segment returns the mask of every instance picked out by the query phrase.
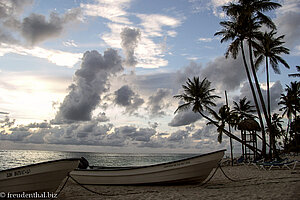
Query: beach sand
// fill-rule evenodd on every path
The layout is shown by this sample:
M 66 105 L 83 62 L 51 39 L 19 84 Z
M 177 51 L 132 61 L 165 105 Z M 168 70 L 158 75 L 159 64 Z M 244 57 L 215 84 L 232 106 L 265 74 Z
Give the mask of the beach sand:
M 189 199 L 258 199 L 276 199 L 280 200 L 293 199 L 300 199 L 300 163 L 298 163 L 298 167 L 294 170 L 283 169 L 261 170 L 252 165 L 250 166 L 245 165 L 237 166 L 228 166 L 222 167 L 222 168 L 227 176 L 236 181 L 231 181 L 224 176 L 219 168 L 213 178 L 206 185 L 201 185 L 201 183 L 192 185 L 154 186 L 86 186 L 92 190 L 102 194 L 103 195 L 94 194 L 75 184 L 73 181 L 69 180 L 57 199 L 62 200 L 82 200 L 111 199 L 113 200 L 120 199 L 124 200 L 133 199 L 151 200 L 156 199 L 168 200 Z

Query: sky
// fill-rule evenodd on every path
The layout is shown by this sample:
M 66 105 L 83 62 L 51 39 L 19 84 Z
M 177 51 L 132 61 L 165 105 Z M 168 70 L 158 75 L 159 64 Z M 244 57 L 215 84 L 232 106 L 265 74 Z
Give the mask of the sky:
M 206 121 L 198 114 L 189 111 L 174 113 L 180 102 L 172 96 L 182 93 L 182 86 L 188 79 L 198 75 L 201 79 L 206 78 L 211 81 L 216 94 L 223 97 L 217 100 L 215 110 L 225 103 L 224 90 L 228 93 L 229 106 L 245 96 L 252 100 L 241 57 L 226 59 L 224 55 L 229 43 L 220 43 L 221 38 L 213 35 L 222 28 L 219 23 L 227 19 L 221 8 L 231 0 L 156 0 L 149 1 L 135 0 L 53 0 L 49 1 L 35 0 L 2 0 L 0 4 L 0 118 L 1 122 L 0 137 L 0 149 L 30 149 L 111 152 L 155 152 L 202 153 L 229 148 L 229 140 L 225 135 L 221 144 L 217 142 L 216 127 L 206 125 Z M 300 57 L 300 0 L 280 0 L 282 7 L 266 14 L 271 17 L 277 26 L 278 35 L 284 35 L 285 46 L 290 49 L 290 55 L 281 55 L 292 68 L 288 69 L 280 65 L 281 74 L 275 74 L 271 69 L 271 111 L 278 112 L 278 101 L 286 85 L 298 79 L 289 77 L 288 73 L 295 73 Z M 265 68 L 261 66 L 257 74 L 264 93 L 266 88 Z M 235 152 L 240 152 L 239 144 L 235 143 Z M 235 135 L 241 134 L 236 130 Z

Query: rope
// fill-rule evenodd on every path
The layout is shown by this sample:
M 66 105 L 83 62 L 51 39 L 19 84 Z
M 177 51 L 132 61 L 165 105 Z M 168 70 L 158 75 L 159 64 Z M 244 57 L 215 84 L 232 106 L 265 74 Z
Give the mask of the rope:
M 242 181 L 240 180 L 235 180 L 231 178 L 227 175 L 225 173 L 222 168 L 220 164 L 219 163 L 219 167 L 222 172 L 227 179 L 233 182 Z
M 98 195 L 105 196 L 113 196 L 113 195 L 102 193 L 97 192 L 90 189 L 85 186 L 77 181 L 77 180 L 72 177 L 73 176 L 68 175 L 75 183 L 83 188 L 88 191 Z
M 68 175 L 75 183 L 83 188 L 88 191 L 101 196 L 122 196 L 127 195 L 138 194 L 142 194 L 146 192 L 134 192 L 126 193 L 114 194 L 100 193 L 92 190 L 88 188 L 82 184 L 77 181 L 77 180 L 72 177 L 73 176 Z M 158 191 L 147 191 L 147 193 L 153 193 L 157 192 L 158 194 Z
M 59 195 L 64 188 L 70 177 L 68 172 L 67 178 L 63 185 L 60 189 L 56 194 L 56 196 L 60 196 Z M 52 200 L 56 198 L 54 198 L 49 199 Z
M 208 179 L 199 186 L 202 186 L 208 183 L 214 176 L 218 169 L 219 167 L 220 169 L 220 164 L 218 164 L 217 168 L 215 170 L 209 179 Z

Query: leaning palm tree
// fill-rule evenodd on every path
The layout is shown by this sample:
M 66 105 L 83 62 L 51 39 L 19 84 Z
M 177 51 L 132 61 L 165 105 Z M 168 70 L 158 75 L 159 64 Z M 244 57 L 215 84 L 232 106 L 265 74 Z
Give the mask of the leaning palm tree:
M 256 62 L 255 64 L 256 68 L 265 60 L 266 69 L 267 83 L 267 103 L 269 118 L 271 118 L 270 98 L 269 73 L 269 61 L 275 73 L 280 74 L 279 65 L 279 63 L 282 63 L 286 68 L 290 68 L 290 67 L 286 61 L 281 57 L 278 55 L 283 53 L 285 54 L 289 54 L 289 49 L 282 46 L 282 44 L 286 43 L 281 40 L 284 38 L 284 35 L 277 37 L 274 36 L 278 33 L 274 30 L 273 30 L 269 32 L 265 32 L 259 39 L 258 43 L 253 43 L 254 47 L 255 47 L 254 54 L 257 58 Z
M 211 124 L 215 125 L 218 129 L 222 129 L 224 134 L 225 134 L 229 137 L 241 143 L 244 143 L 250 149 L 254 151 L 256 151 L 256 149 L 251 146 L 252 145 L 246 144 L 239 138 L 220 126 L 218 123 L 205 114 L 204 113 L 206 110 L 210 113 L 214 112 L 212 108 L 210 107 L 215 107 L 216 105 L 214 102 L 215 99 L 220 98 L 220 97 L 211 93 L 216 89 L 212 89 L 210 88 L 211 84 L 212 83 L 205 78 L 205 79 L 201 81 L 200 82 L 199 77 L 194 77 L 192 80 L 190 79 L 187 80 L 186 85 L 182 85 L 184 91 L 182 94 L 176 95 L 173 97 L 184 101 L 184 103 L 178 107 L 175 111 L 175 113 L 179 111 L 186 110 L 192 108 L 192 111 L 195 112 L 199 113 L 202 117 L 208 120 Z
M 271 123 L 267 113 L 263 98 L 261 92 L 258 80 L 256 74 L 253 60 L 252 49 L 252 42 L 259 34 L 259 30 L 263 24 L 272 28 L 276 28 L 272 20 L 261 12 L 266 11 L 272 10 L 280 6 L 280 4 L 272 2 L 268 0 L 238 0 L 237 3 L 230 3 L 227 5 L 222 7 L 225 12 L 230 18 L 231 20 L 222 22 L 219 24 L 225 28 L 218 32 L 214 35 L 223 35 L 221 42 L 232 40 L 234 41 L 229 45 L 226 53 L 227 57 L 230 52 L 235 59 L 241 47 L 242 51 L 242 54 L 245 68 L 257 111 L 261 126 L 264 127 L 260 111 L 258 102 L 256 98 L 256 94 L 253 86 L 252 81 L 247 64 L 244 51 L 243 44 L 244 40 L 248 42 L 250 61 L 252 72 L 256 87 L 262 107 L 263 111 L 268 127 L 270 127 Z M 263 155 L 265 155 L 266 146 L 265 137 L 265 131 L 262 127 L 263 146 Z

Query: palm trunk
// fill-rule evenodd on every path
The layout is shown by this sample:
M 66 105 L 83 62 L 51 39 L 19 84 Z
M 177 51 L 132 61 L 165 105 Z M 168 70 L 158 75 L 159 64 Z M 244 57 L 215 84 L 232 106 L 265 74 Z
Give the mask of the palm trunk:
M 246 60 L 244 49 L 243 42 L 242 40 L 241 45 L 242 53 L 244 65 L 247 76 L 252 93 L 256 109 L 260 123 L 260 124 L 262 131 L 262 154 L 264 158 L 266 155 L 266 136 L 265 132 L 264 125 L 261 114 L 258 102 L 256 96 L 256 95 L 252 81 L 248 67 Z
M 213 124 L 218 128 L 221 128 L 226 135 L 231 138 L 241 143 L 242 144 L 243 144 L 254 152 L 256 152 L 260 155 L 261 155 L 261 151 L 258 149 L 257 149 L 254 147 L 246 143 L 242 140 L 225 129 L 221 127 L 213 120 L 205 115 L 201 112 L 199 110 L 200 115 L 211 122 Z M 260 153 L 259 153 L 256 151 L 260 151 Z
M 252 49 L 251 40 L 249 39 L 248 43 L 250 59 L 251 66 L 252 72 L 254 78 L 257 91 L 261 104 L 262 109 L 264 114 L 265 119 L 267 123 L 267 125 L 270 130 L 271 127 L 271 122 L 269 117 L 268 116 L 268 115 L 265 104 L 262 94 L 258 79 L 256 74 L 256 70 L 255 69 L 253 60 Z
M 270 83 L 269 76 L 269 69 L 268 62 L 268 58 L 266 55 L 266 67 L 267 83 L 267 97 L 268 107 L 268 111 L 269 119 L 271 119 L 271 115 L 270 100 L 270 90 L 269 81 Z
M 250 56 L 250 60 L 252 72 L 254 78 L 257 91 L 261 104 L 261 105 L 265 119 L 265 120 L 267 124 L 268 129 L 271 131 L 271 122 L 267 112 L 266 107 L 262 94 L 259 83 L 258 78 L 257 78 L 255 69 L 253 59 L 252 50 L 251 39 L 249 39 L 248 42 L 249 52 Z M 271 132 L 269 133 L 272 134 Z M 263 126 L 262 128 L 264 128 Z

